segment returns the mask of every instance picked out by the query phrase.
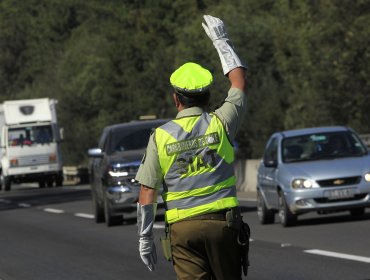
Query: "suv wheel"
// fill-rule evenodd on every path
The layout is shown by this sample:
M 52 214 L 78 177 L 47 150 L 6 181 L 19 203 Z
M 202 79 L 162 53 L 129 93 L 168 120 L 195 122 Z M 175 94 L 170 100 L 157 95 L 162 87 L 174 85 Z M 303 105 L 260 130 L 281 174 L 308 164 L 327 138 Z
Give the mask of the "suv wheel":
M 273 210 L 269 210 L 266 205 L 261 193 L 260 190 L 257 190 L 257 213 L 259 220 L 261 224 L 270 224 L 274 223 L 275 219 L 275 214 Z
M 292 213 L 287 205 L 285 198 L 285 197 L 282 191 L 280 191 L 279 194 L 279 216 L 281 223 L 284 227 L 287 227 L 296 225 L 297 219 L 297 215 L 296 215 Z
M 114 215 L 113 216 L 112 211 L 109 205 L 108 199 L 105 196 L 104 201 L 104 212 L 105 222 L 108 227 L 121 224 L 123 223 L 123 216 L 121 215 Z
M 92 193 L 92 201 L 94 213 L 95 218 L 95 222 L 98 223 L 103 223 L 105 221 L 104 216 L 104 210 L 102 206 L 98 203 L 96 196 L 96 193 L 95 195 L 93 191 Z
M 63 179 L 64 181 L 63 175 L 58 175 L 56 179 L 56 186 L 58 187 L 63 186 Z

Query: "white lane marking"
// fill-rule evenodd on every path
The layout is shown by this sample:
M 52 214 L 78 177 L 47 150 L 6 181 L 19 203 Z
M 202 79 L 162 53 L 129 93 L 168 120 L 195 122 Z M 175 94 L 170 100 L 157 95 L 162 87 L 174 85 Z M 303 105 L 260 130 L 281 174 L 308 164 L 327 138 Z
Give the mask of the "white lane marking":
M 368 263 L 370 263 L 370 258 L 361 256 L 347 254 L 335 252 L 328 251 L 315 249 L 311 249 L 313 250 L 305 250 L 304 252 L 312 254 L 322 255 L 325 256 L 338 258 L 356 261 Z
M 5 199 L 0 199 L 0 202 L 6 204 L 11 204 L 12 202 L 12 201 Z
M 156 224 L 156 222 L 153 226 L 153 228 L 158 229 L 164 229 L 165 227 L 165 225 L 163 224 Z
M 43 211 L 51 213 L 60 214 L 64 213 L 65 211 L 63 210 L 51 208 L 44 208 Z
M 91 214 L 81 213 L 75 213 L 74 216 L 84 218 L 90 219 L 94 219 L 95 217 L 95 216 Z
M 19 202 L 18 207 L 24 208 L 28 208 L 32 206 L 31 205 L 27 203 L 20 203 Z

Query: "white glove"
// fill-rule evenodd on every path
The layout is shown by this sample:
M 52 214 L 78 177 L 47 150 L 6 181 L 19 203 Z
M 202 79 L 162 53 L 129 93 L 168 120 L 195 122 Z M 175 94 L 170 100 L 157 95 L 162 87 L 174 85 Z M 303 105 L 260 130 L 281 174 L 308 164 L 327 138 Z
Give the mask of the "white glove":
M 154 271 L 154 266 L 157 262 L 157 257 L 155 244 L 153 238 L 153 226 L 155 218 L 156 213 L 157 205 L 156 203 L 145 205 L 141 205 L 137 202 L 137 222 L 139 238 L 139 250 L 141 258 L 150 271 Z
M 141 258 L 144 263 L 148 267 L 150 271 L 154 271 L 154 266 L 157 262 L 157 260 L 156 247 L 154 242 L 153 237 L 140 237 L 139 240 L 139 250 Z
M 239 67 L 247 68 L 245 64 L 240 60 L 233 47 L 229 39 L 224 23 L 218 18 L 208 15 L 203 15 L 206 24 L 202 22 L 202 25 L 205 31 L 208 36 L 212 41 L 219 55 L 224 75 L 226 75 L 232 70 Z

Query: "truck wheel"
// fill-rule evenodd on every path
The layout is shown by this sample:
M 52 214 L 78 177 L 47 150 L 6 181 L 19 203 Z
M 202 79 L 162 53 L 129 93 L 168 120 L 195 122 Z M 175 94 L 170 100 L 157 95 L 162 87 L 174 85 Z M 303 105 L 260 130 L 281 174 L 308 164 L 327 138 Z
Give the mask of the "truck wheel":
M 100 205 L 98 201 L 97 200 L 96 195 L 92 190 L 92 200 L 93 208 L 95 216 L 95 222 L 98 223 L 103 223 L 105 221 L 104 212 L 104 208 Z
M 290 210 L 286 202 L 285 197 L 282 191 L 280 191 L 279 194 L 279 216 L 281 223 L 284 227 L 287 227 L 296 225 L 297 219 L 297 215 L 293 214 Z
M 6 191 L 10 191 L 11 189 L 11 178 L 8 176 L 4 176 L 4 190 Z
M 48 181 L 47 179 L 46 184 L 48 188 L 52 188 L 53 186 L 53 180 L 51 179 L 49 180 Z
M 56 186 L 58 187 L 63 186 L 63 178 L 64 180 L 63 175 L 58 175 L 56 179 Z
M 275 219 L 275 212 L 272 210 L 268 209 L 261 193 L 260 190 L 257 190 L 257 213 L 259 220 L 261 224 L 270 224 L 274 223 Z
M 121 224 L 123 223 L 123 216 L 121 215 L 115 216 L 117 215 L 112 215 L 112 212 L 108 202 L 108 200 L 105 196 L 104 201 L 104 210 L 105 222 L 108 227 L 109 227 Z

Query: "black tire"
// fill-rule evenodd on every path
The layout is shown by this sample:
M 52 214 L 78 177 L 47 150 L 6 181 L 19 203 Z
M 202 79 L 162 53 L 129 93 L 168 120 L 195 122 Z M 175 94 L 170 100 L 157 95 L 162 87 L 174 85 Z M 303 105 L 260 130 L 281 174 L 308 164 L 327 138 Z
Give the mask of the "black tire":
M 268 209 L 261 193 L 258 189 L 257 192 L 257 212 L 258 218 L 261 224 L 271 224 L 275 222 L 275 212 L 272 210 Z
M 109 205 L 108 199 L 105 196 L 104 201 L 104 212 L 105 222 L 108 227 L 109 227 L 122 224 L 123 222 L 123 215 L 113 215 L 111 209 Z
M 53 186 L 53 180 L 49 179 L 51 180 L 47 180 L 46 183 L 46 184 L 48 188 L 52 188 Z
M 63 175 L 58 175 L 55 181 L 56 182 L 56 186 L 59 187 L 63 186 L 63 183 L 64 179 Z
M 96 196 L 93 191 L 92 194 L 92 201 L 95 218 L 94 218 L 96 223 L 103 223 L 105 220 L 104 213 L 104 209 L 98 202 L 96 198 Z
M 295 226 L 297 222 L 297 215 L 296 215 L 292 213 L 287 205 L 285 198 L 285 197 L 282 191 L 280 191 L 279 194 L 279 216 L 282 226 L 286 227 Z
M 4 176 L 4 191 L 10 191 L 11 189 L 11 178 L 8 176 Z
M 350 213 L 352 217 L 356 217 L 358 218 L 364 216 L 365 212 L 365 208 L 363 207 L 357 207 L 359 208 L 354 208 L 350 209 Z

